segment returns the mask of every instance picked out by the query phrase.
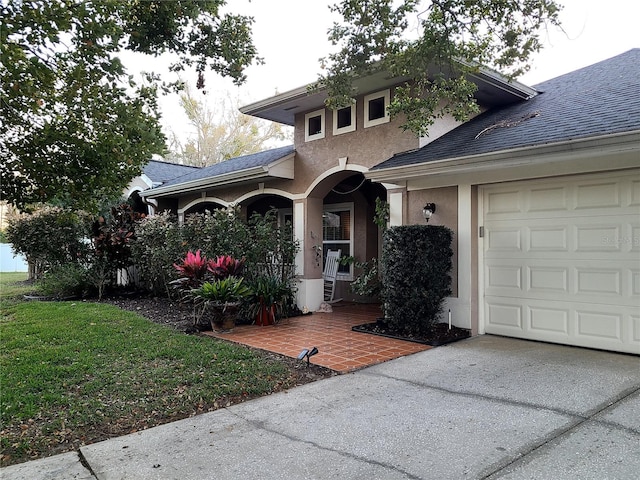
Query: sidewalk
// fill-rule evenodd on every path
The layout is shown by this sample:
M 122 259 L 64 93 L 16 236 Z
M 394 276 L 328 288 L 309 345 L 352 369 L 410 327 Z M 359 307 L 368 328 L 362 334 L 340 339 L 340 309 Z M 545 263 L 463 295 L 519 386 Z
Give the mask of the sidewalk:
M 489 336 L 480 336 L 317 382 L 277 394 L 119 438 L 83 447 L 80 453 L 91 471 L 82 466 L 76 453 L 4 468 L 0 473 L 2 479 L 286 479 L 586 479 L 635 479 L 640 469 L 640 357 Z

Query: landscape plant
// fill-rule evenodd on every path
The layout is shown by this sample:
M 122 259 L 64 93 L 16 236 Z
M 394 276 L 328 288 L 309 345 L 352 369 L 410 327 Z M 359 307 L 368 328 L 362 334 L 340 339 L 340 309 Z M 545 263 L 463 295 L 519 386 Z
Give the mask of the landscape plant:
M 165 211 L 152 216 L 139 220 L 136 226 L 136 238 L 131 245 L 132 259 L 137 269 L 144 287 L 152 294 L 158 296 L 166 296 L 173 299 L 177 292 L 172 288 L 171 282 L 178 278 L 178 273 L 173 264 L 180 261 L 188 250 L 182 238 L 182 230 L 177 221 L 177 217 L 169 212 Z
M 34 280 L 40 278 L 50 269 L 54 267 L 77 262 L 84 258 L 87 254 L 89 247 L 88 239 L 90 235 L 91 216 L 83 211 L 73 211 L 59 207 L 43 206 L 32 213 L 24 213 L 11 219 L 6 230 L 6 235 L 15 253 L 24 255 L 30 266 L 29 277 Z
M 387 324 L 398 333 L 410 335 L 427 333 L 431 326 L 437 322 L 442 310 L 444 299 L 451 294 L 451 278 L 449 274 L 451 269 L 453 252 L 451 248 L 453 232 L 445 226 L 425 225 L 390 226 L 383 237 L 382 274 L 384 279 L 382 291 L 383 308 Z

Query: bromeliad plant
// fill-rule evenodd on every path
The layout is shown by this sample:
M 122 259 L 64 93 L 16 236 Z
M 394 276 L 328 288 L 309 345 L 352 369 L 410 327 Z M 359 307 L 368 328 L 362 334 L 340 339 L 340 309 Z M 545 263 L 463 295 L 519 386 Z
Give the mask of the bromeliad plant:
M 209 259 L 198 250 L 194 253 L 190 250 L 181 262 L 174 264 L 174 268 L 179 272 L 180 278 L 170 283 L 180 291 L 183 299 L 192 302 L 194 306 L 194 325 L 198 327 L 207 306 L 212 303 L 219 304 L 233 303 L 240 300 L 233 300 L 233 295 L 243 297 L 248 294 L 246 285 L 242 284 L 242 270 L 244 266 L 244 258 L 239 260 L 231 256 L 218 256 L 215 260 Z
M 186 283 L 193 288 L 202 284 L 208 271 L 208 261 L 205 256 L 201 255 L 201 251 L 197 250 L 195 253 L 188 251 L 185 257 L 180 264 L 174 264 L 174 268 L 180 273 L 181 277 L 177 281 L 182 285 Z
M 239 260 L 227 255 L 228 256 L 218 256 L 216 260 L 209 260 L 207 263 L 207 270 L 211 273 L 215 279 L 224 279 L 232 276 L 241 277 L 245 262 L 244 257 Z
M 251 289 L 243 283 L 243 277 L 228 276 L 228 277 L 205 282 L 201 287 L 192 291 L 196 300 L 196 304 L 201 304 L 204 311 L 209 307 L 212 315 L 210 320 L 213 331 L 227 331 L 234 328 L 240 308 L 241 302 L 251 294 Z

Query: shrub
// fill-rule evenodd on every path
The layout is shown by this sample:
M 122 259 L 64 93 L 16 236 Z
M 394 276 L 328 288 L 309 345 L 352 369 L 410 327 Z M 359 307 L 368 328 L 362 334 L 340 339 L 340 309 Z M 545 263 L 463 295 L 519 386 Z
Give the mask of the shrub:
M 277 210 L 271 209 L 265 215 L 255 214 L 248 221 L 250 240 L 243 254 L 246 259 L 247 266 L 245 275 L 254 278 L 261 276 L 265 276 L 277 278 L 284 282 L 292 282 L 295 276 L 295 270 L 294 266 L 295 256 L 299 248 L 299 242 L 294 239 L 291 224 L 278 225 Z
M 177 221 L 177 217 L 167 212 L 163 212 L 151 217 L 140 220 L 136 227 L 136 239 L 131 243 L 132 259 L 138 269 L 142 284 L 154 294 L 171 297 L 173 292 L 170 283 L 178 278 L 178 273 L 173 265 L 181 260 L 188 249 L 183 242 L 180 228 Z
M 222 255 L 229 255 L 240 259 L 251 245 L 250 233 L 246 222 L 241 219 L 239 207 L 230 207 L 226 209 L 220 209 L 209 212 L 193 214 L 187 216 L 181 228 L 181 236 L 186 250 L 199 250 L 210 259 Z
M 385 318 L 389 325 L 397 331 L 407 334 L 424 334 L 440 315 L 445 297 L 451 294 L 451 279 L 449 274 L 452 264 L 451 258 L 453 253 L 451 247 L 453 232 L 445 226 L 411 225 L 391 227 L 384 233 L 383 240 L 382 270 L 383 282 L 382 296 Z
M 38 290 L 44 295 L 60 299 L 84 296 L 88 294 L 90 287 L 87 277 L 87 271 L 77 263 L 66 263 L 68 264 L 54 266 L 48 271 L 43 276 L 38 282 Z
M 86 255 L 89 246 L 87 240 L 89 236 L 91 219 L 86 212 L 75 212 L 56 207 L 45 206 L 30 214 L 22 214 L 11 220 L 6 231 L 6 235 L 15 253 L 22 254 L 26 257 L 32 268 L 30 276 L 37 279 L 52 267 L 77 262 Z

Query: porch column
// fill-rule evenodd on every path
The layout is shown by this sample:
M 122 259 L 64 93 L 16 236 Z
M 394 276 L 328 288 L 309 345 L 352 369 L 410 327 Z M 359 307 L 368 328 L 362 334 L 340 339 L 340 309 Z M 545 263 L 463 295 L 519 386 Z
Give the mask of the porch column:
M 299 308 L 307 307 L 311 311 L 317 310 L 324 297 L 324 290 L 322 276 L 322 250 L 323 240 L 322 221 L 323 199 L 319 198 L 309 197 L 308 198 L 294 201 L 294 236 L 300 243 L 300 250 L 296 257 L 296 271 L 299 281 L 296 301 Z

